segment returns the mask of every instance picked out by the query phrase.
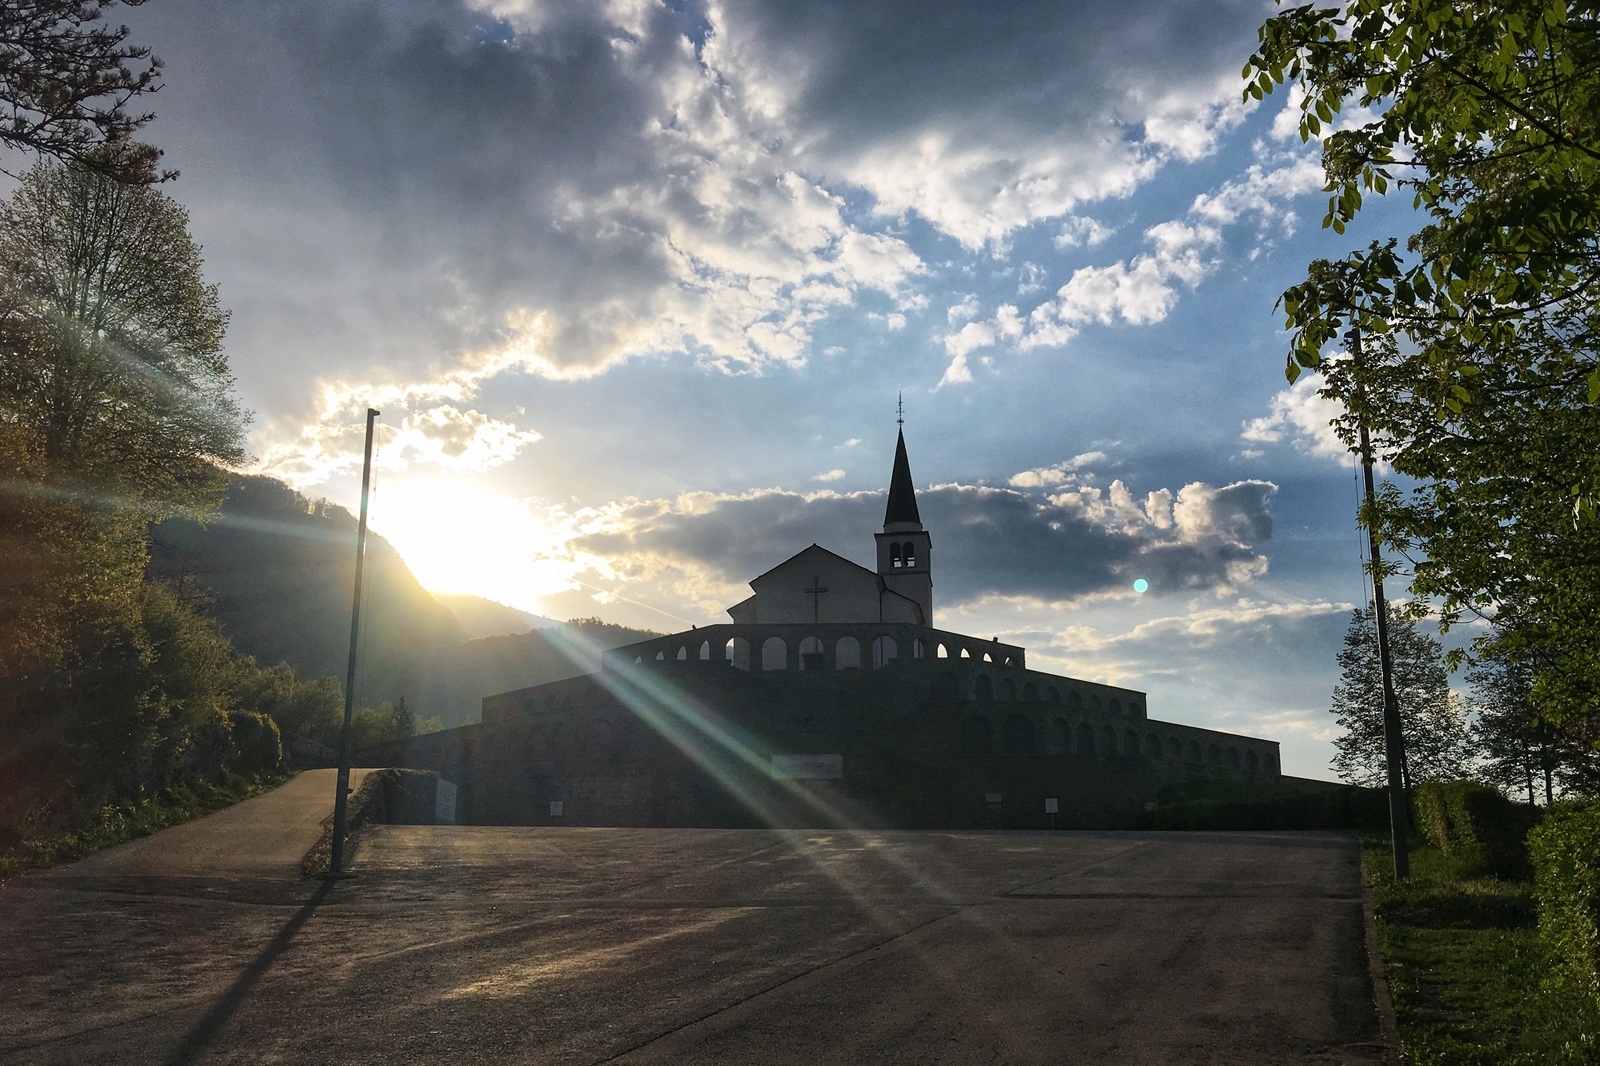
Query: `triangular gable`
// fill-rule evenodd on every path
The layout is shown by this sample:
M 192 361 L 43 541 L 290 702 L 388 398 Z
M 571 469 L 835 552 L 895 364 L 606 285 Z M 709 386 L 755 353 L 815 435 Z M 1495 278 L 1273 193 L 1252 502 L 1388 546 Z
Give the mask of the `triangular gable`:
M 806 548 L 754 578 L 749 583 L 752 588 L 757 588 L 758 583 L 787 567 L 800 561 L 806 557 L 818 553 L 851 567 L 876 580 L 877 576 L 876 572 L 818 545 L 814 543 Z

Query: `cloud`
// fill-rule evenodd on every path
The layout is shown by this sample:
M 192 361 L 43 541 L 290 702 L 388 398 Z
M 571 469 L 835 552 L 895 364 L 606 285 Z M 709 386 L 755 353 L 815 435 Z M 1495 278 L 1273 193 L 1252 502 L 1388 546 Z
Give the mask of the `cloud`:
M 822 482 L 829 482 L 842 479 L 845 475 L 845 471 L 841 469 L 835 468 L 824 473 L 816 475 L 811 480 Z
M 1037 488 L 1061 485 L 1076 480 L 1076 473 L 1088 467 L 1107 462 L 1106 454 L 1098 450 L 1077 455 L 1067 461 L 1053 466 L 1033 469 L 1015 474 L 1007 481 L 1013 488 Z
M 1242 178 L 1224 183 L 1212 192 L 1197 196 L 1184 217 L 1149 226 L 1143 233 L 1150 250 L 1116 263 L 1079 267 L 1051 299 L 1039 304 L 1022 321 L 1013 306 L 1001 307 L 992 321 L 973 318 L 943 340 L 954 359 L 941 384 L 970 381 L 966 356 L 1009 339 L 1021 350 L 1065 345 L 1089 324 L 1149 325 L 1164 320 L 1177 304 L 1180 288 L 1195 289 L 1218 265 L 1214 254 L 1223 241 L 1223 228 L 1254 218 L 1264 240 L 1292 235 L 1296 219 L 1284 202 L 1322 187 L 1321 166 L 1306 155 L 1269 171 L 1258 164 L 1250 166 Z M 1093 223 L 1082 232 L 1094 234 Z
M 919 493 L 919 507 L 935 542 L 934 564 L 941 609 L 996 596 L 1039 604 L 1062 604 L 1128 589 L 1136 576 L 1146 578 L 1155 594 L 1223 593 L 1263 575 L 1267 561 L 1256 549 L 1272 536 L 1268 502 L 1276 486 L 1254 480 L 1218 487 L 1193 482 L 1175 492 L 1159 489 L 1138 502 L 1120 480 L 1103 490 L 1083 485 L 1047 498 L 1014 489 L 953 484 L 936 486 Z M 742 584 L 813 541 L 846 555 L 870 559 L 871 535 L 882 521 L 881 492 L 800 494 L 776 489 L 736 494 L 693 493 L 673 500 L 627 501 L 596 511 L 593 521 L 571 543 L 572 550 L 606 561 L 612 573 L 633 581 L 678 581 L 735 593 Z
M 1303 453 L 1323 458 L 1347 460 L 1351 450 L 1333 429 L 1333 423 L 1344 414 L 1343 406 L 1337 400 L 1320 395 L 1324 382 L 1320 372 L 1302 373 L 1292 385 L 1273 396 L 1268 415 L 1248 421 L 1241 432 L 1242 440 L 1265 443 L 1278 443 L 1286 440 Z
M 1107 227 L 1092 218 L 1081 216 L 1071 216 L 1066 219 L 1054 241 L 1056 248 L 1081 247 L 1092 247 L 1097 246 L 1116 232 L 1115 228 Z
M 471 409 L 463 410 L 448 404 L 421 406 L 409 411 L 404 404 L 388 409 L 389 420 L 375 426 L 373 466 L 379 470 L 399 471 L 422 465 L 454 473 L 479 472 L 511 462 L 526 446 L 541 439 L 541 435 Z M 295 486 L 319 485 L 335 475 L 361 469 L 364 450 L 364 412 L 355 406 L 325 412 L 324 418 L 303 427 L 297 437 L 276 442 L 259 458 L 253 469 L 282 479 Z

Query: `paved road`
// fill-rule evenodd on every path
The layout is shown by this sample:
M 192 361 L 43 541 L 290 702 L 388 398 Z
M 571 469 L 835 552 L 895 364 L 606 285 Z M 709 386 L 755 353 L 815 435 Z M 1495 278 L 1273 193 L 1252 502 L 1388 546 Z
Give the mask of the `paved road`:
M 279 788 L 194 821 L 102 851 L 50 872 L 44 876 L 78 882 L 87 879 L 158 877 L 299 880 L 298 864 L 320 837 L 324 820 L 332 813 L 337 770 L 319 769 L 300 773 Z M 351 770 L 350 788 L 358 788 L 369 770 Z
M 329 886 L 220 879 L 22 877 L 0 892 L 0 1058 L 18 1062 L 687 1063 L 1375 1063 L 1354 842 L 1334 834 L 950 833 L 724 831 L 381 826 L 368 831 L 357 855 L 358 879 Z

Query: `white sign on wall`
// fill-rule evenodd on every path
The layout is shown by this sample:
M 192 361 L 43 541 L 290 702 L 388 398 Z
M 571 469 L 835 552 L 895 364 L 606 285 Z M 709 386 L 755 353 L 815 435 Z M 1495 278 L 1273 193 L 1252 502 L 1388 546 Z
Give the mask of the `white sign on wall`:
M 1046 798 L 1044 802 L 1045 804 L 1045 813 L 1051 814 L 1055 814 L 1059 812 L 1059 803 L 1057 798 Z
M 549 808 L 551 817 L 559 817 L 563 816 L 564 810 L 564 802 L 559 800 L 550 801 Z
M 452 825 L 456 823 L 457 785 L 441 777 L 437 779 L 435 813 L 435 824 L 442 825 Z
M 774 754 L 771 759 L 771 773 L 774 778 L 797 780 L 842 780 L 842 754 Z

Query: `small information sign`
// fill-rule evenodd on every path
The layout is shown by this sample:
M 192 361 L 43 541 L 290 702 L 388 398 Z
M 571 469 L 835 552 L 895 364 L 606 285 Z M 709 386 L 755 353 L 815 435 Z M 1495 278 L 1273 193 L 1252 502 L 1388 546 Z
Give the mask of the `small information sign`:
M 563 816 L 564 810 L 564 802 L 559 800 L 550 801 L 549 808 L 551 817 L 559 817 Z
M 1045 804 L 1045 812 L 1049 814 L 1055 814 L 1059 812 L 1059 803 L 1057 798 L 1046 798 L 1044 802 Z
M 985 798 L 987 803 L 992 804 L 998 804 L 1002 802 L 1002 793 L 987 793 Z
M 451 782 L 441 777 L 437 779 L 435 813 L 435 824 L 442 825 L 454 825 L 456 821 L 457 786 Z

